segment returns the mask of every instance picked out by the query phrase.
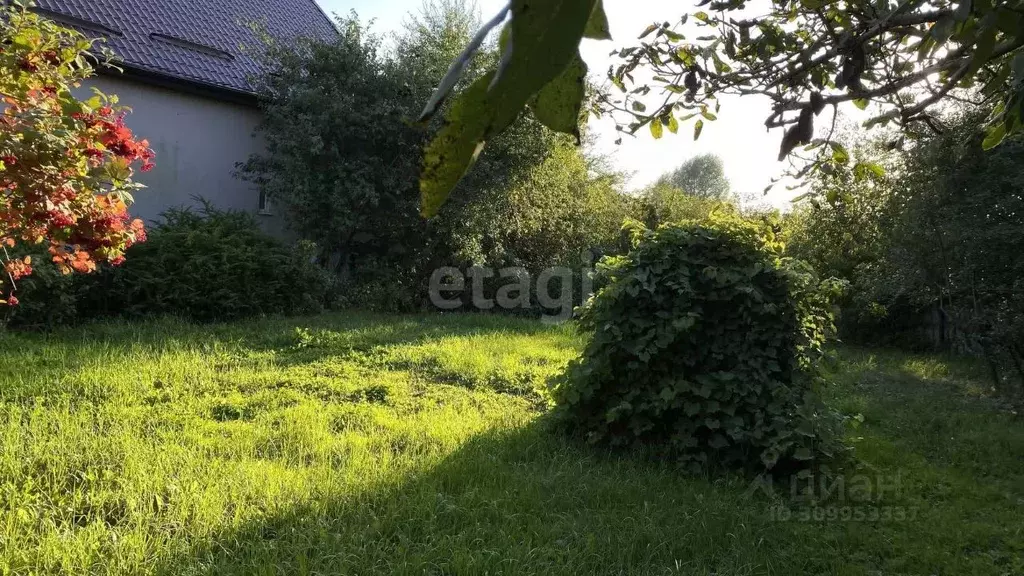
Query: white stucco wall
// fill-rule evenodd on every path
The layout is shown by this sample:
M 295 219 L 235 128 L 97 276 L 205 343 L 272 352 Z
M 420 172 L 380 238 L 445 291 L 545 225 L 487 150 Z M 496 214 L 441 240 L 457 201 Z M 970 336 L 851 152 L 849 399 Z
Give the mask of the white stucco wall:
M 136 194 L 132 214 L 150 222 L 168 207 L 197 204 L 191 197 L 197 195 L 210 200 L 219 208 L 257 212 L 259 195 L 254 185 L 234 177 L 236 163 L 246 160 L 251 154 L 262 150 L 262 141 L 253 134 L 259 119 L 259 111 L 254 108 L 175 91 L 113 76 L 101 76 L 89 80 L 86 94 L 93 85 L 107 94 L 117 94 L 121 104 L 132 109 L 125 122 L 138 137 L 147 139 L 156 154 L 154 169 L 146 173 L 137 170 L 135 179 L 148 187 Z M 268 231 L 280 232 L 282 227 L 281 216 L 257 216 Z

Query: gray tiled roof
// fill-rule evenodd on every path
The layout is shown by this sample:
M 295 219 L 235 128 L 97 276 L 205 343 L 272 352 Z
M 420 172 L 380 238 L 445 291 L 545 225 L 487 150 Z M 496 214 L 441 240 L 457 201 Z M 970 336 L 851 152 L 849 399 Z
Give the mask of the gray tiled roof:
M 273 36 L 284 39 L 299 37 L 329 38 L 337 33 L 331 21 L 312 0 L 37 0 L 37 6 L 46 14 L 86 32 L 107 37 L 107 45 L 130 67 L 229 90 L 252 92 L 247 77 L 261 70 L 253 56 L 260 44 L 247 24 L 255 22 L 263 25 Z

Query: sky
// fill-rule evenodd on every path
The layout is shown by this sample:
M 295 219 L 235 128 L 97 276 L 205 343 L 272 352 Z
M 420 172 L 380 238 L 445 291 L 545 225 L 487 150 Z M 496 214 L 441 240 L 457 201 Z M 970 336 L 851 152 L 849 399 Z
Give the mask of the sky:
M 635 138 L 625 137 L 621 146 L 613 143 L 619 135 L 611 118 L 591 119 L 590 130 L 597 135 L 596 152 L 608 155 L 617 168 L 632 175 L 627 185 L 634 189 L 643 187 L 691 157 L 705 153 L 713 153 L 721 157 L 734 192 L 759 204 L 768 204 L 785 209 L 795 194 L 779 184 L 766 196 L 762 195 L 764 188 L 785 169 L 785 163 L 776 161 L 782 134 L 781 130 L 766 131 L 763 122 L 771 114 L 768 99 L 759 97 L 723 99 L 717 122 L 706 122 L 700 139 L 694 143 L 690 123 L 682 125 L 677 136 L 666 132 L 662 139 L 654 140 L 646 130 L 641 130 Z M 614 59 L 608 56 L 612 50 L 633 44 L 640 32 L 653 21 L 677 20 L 692 5 L 678 0 L 605 0 L 605 6 L 613 37 L 611 41 L 584 40 L 581 51 L 593 75 L 601 79 Z M 354 9 L 362 19 L 375 19 L 374 30 L 383 33 L 399 29 L 408 13 L 418 11 L 423 0 L 317 0 L 327 13 L 345 13 Z M 476 0 L 483 19 L 489 19 L 505 4 L 502 0 Z

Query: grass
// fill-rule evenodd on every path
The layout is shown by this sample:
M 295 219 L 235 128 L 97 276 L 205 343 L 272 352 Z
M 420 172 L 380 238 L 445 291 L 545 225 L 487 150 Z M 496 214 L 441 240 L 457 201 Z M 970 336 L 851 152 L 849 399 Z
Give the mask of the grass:
M 0 335 L 0 574 L 603 574 L 851 574 L 1024 574 L 1024 425 L 989 398 L 985 380 L 972 366 L 947 359 L 845 348 L 831 367 L 836 384 L 828 392 L 828 403 L 863 423 L 850 435 L 860 467 L 845 478 L 875 483 L 857 498 L 851 488 L 816 506 L 778 491 L 768 494 L 742 478 L 696 478 L 638 456 L 605 454 L 567 442 L 545 428 L 543 384 L 578 353 L 583 339 L 570 328 L 489 316 L 379 316 L 355 314 L 196 327 L 167 320 L 144 324 L 105 324 L 48 335 Z

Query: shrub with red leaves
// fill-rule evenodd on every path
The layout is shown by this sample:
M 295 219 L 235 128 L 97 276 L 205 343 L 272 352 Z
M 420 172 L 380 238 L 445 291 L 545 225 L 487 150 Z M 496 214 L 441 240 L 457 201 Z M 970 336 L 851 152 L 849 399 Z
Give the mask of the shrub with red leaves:
M 146 140 L 137 140 L 124 121 L 127 110 L 118 106 L 116 97 L 96 91 L 90 99 L 78 99 L 70 91 L 95 72 L 89 63 L 96 45 L 79 33 L 57 25 L 19 6 L 0 7 L 0 230 L 0 304 L 15 305 L 18 301 L 14 294 L 17 280 L 33 272 L 31 258 L 11 258 L 7 249 L 19 244 L 47 244 L 53 261 L 63 273 L 94 271 L 98 263 L 121 264 L 127 247 L 146 239 L 142 221 L 128 216 L 133 193 L 142 186 L 132 181 L 135 165 L 146 171 L 153 167 L 154 154 Z

